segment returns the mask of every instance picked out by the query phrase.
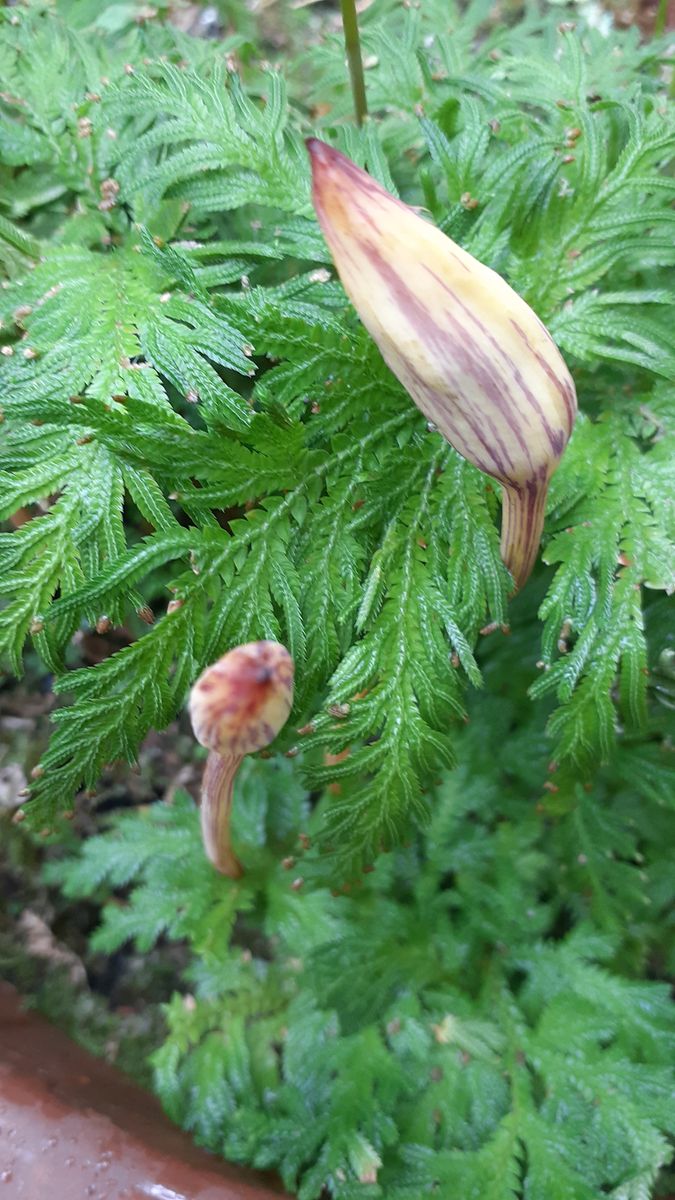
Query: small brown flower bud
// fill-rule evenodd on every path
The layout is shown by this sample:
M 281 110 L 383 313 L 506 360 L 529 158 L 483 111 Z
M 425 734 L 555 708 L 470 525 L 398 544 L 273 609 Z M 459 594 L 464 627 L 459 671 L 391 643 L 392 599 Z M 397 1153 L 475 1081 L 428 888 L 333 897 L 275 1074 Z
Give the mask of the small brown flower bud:
M 195 683 L 190 696 L 190 713 L 194 732 L 198 741 L 210 750 L 202 782 L 201 819 L 203 840 L 207 856 L 217 869 L 234 879 L 242 874 L 242 868 L 231 847 L 230 818 L 234 780 L 244 755 L 262 750 L 274 739 L 286 721 L 292 707 L 294 664 L 286 648 L 273 641 L 261 641 L 236 647 L 207 669 Z

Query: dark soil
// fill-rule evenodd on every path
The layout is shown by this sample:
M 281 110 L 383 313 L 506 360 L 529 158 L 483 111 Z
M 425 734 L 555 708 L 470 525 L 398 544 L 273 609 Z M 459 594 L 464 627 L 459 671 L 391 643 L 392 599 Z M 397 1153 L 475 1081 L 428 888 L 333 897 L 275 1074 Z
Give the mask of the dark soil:
M 118 762 L 105 770 L 95 794 L 81 792 L 75 800 L 72 821 L 62 822 L 56 836 L 45 840 L 12 819 L 23 803 L 22 793 L 49 740 L 51 714 L 58 702 L 51 689 L 51 679 L 29 661 L 26 677 L 19 683 L 0 685 L 0 977 L 16 986 L 31 1003 L 60 1024 L 89 1049 L 118 1064 L 144 1082 L 150 1080 L 145 1055 L 162 1039 L 163 1025 L 160 1006 L 177 988 L 186 958 L 181 946 L 162 944 L 142 956 L 130 946 L 108 956 L 91 952 L 88 938 L 100 922 L 101 906 L 94 901 L 68 900 L 58 890 L 43 884 L 42 864 L 74 848 L 78 841 L 102 830 L 111 812 L 168 799 L 181 787 L 196 796 L 201 768 L 194 758 L 195 744 L 186 718 L 172 724 L 163 734 L 153 732 L 142 746 L 136 766 Z M 121 638 L 130 640 L 125 631 L 111 631 L 103 637 L 88 632 L 78 637 L 78 666 L 98 661 L 119 648 Z

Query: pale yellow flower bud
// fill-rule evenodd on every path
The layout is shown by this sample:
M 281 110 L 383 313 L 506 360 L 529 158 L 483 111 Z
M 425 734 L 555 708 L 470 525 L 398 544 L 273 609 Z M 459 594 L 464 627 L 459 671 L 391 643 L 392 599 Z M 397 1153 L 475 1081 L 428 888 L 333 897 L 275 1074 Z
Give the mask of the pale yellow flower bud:
M 309 139 L 315 210 L 345 290 L 389 366 L 427 418 L 465 458 L 504 485 L 501 554 L 518 587 L 526 581 L 538 552 L 549 480 L 569 439 L 576 413 L 576 395 L 572 378 L 553 340 L 535 313 L 498 274 L 484 266 L 405 204 L 396 199 L 346 157 L 317 139 Z

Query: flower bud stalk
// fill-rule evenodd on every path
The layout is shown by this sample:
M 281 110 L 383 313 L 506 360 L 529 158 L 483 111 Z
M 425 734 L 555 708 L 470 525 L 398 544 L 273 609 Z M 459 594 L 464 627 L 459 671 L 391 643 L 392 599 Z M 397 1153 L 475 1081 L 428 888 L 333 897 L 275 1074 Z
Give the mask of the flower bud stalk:
M 232 847 L 230 826 L 234 781 L 244 756 L 222 755 L 213 749 L 208 755 L 202 781 L 200 812 L 202 839 L 206 856 L 219 872 L 233 879 L 243 876 L 243 868 Z

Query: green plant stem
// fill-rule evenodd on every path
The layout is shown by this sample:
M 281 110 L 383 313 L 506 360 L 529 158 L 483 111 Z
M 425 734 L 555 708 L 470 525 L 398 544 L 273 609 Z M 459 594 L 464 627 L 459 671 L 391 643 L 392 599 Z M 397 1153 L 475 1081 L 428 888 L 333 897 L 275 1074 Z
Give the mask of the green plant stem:
M 357 16 L 355 4 L 355 0 L 341 0 L 341 8 L 346 49 L 349 67 L 355 114 L 357 124 L 361 126 L 367 113 L 367 105 Z

